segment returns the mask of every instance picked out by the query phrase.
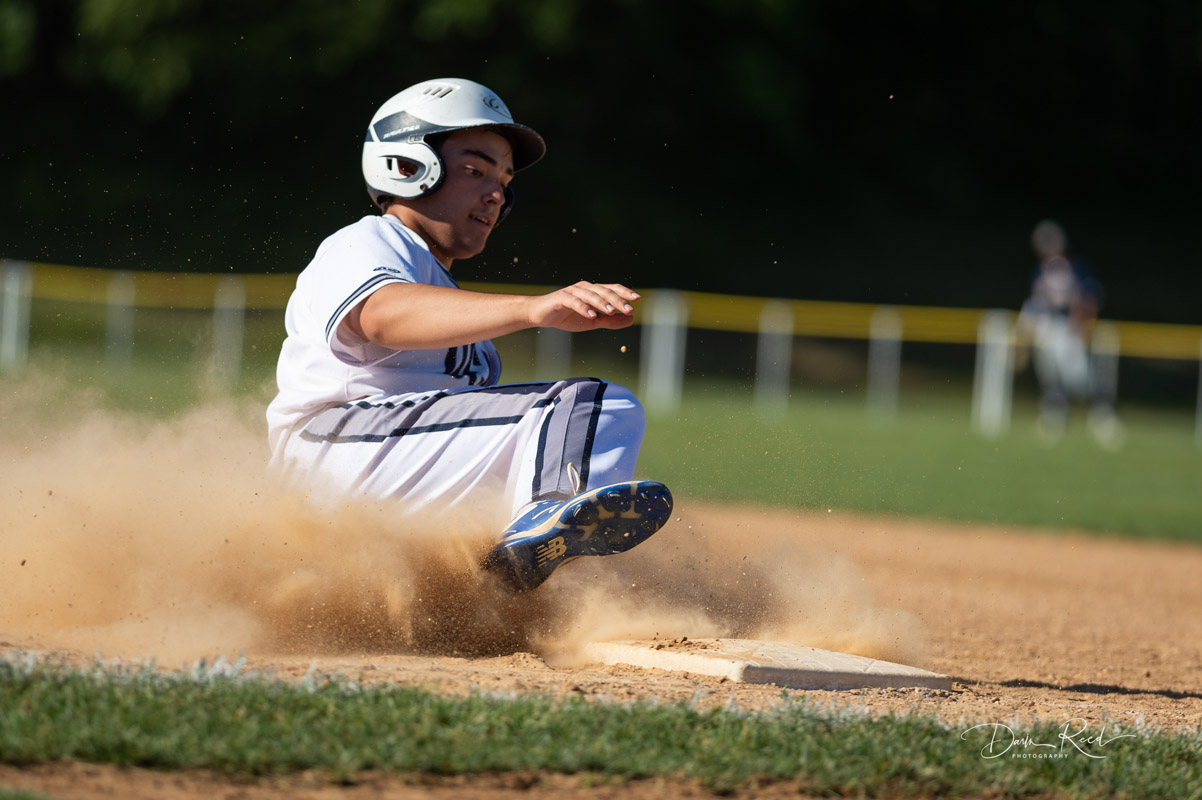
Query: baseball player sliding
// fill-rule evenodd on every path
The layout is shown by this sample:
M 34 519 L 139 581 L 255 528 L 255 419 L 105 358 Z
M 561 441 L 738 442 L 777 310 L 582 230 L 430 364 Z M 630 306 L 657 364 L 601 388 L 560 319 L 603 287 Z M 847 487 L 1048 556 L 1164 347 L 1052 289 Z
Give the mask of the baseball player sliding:
M 623 285 L 582 282 L 534 297 L 462 291 L 450 273 L 454 262 L 477 255 L 512 207 L 514 174 L 543 158 L 545 141 L 531 128 L 515 123 L 505 104 L 486 87 L 465 79 L 439 79 L 416 84 L 389 99 L 370 120 L 361 166 L 369 194 L 382 213 L 367 216 L 326 238 L 300 276 L 286 309 L 286 333 L 277 368 L 278 393 L 267 410 L 272 461 L 290 480 L 343 494 L 398 498 L 412 511 L 446 511 L 465 504 L 493 503 L 500 537 L 481 565 L 513 591 L 532 590 L 573 557 L 625 552 L 653 535 L 671 517 L 672 495 L 662 483 L 632 480 L 646 419 L 630 390 L 595 378 L 573 378 L 550 383 L 499 385 L 501 362 L 490 339 L 522 329 L 547 327 L 575 332 L 628 327 L 639 295 Z

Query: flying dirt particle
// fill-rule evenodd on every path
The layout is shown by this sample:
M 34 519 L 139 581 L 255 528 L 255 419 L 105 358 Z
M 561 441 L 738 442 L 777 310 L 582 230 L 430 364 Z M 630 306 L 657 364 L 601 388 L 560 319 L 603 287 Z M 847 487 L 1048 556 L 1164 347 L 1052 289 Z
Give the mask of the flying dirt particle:
M 628 348 L 624 345 L 620 347 L 620 352 L 622 353 L 626 353 Z

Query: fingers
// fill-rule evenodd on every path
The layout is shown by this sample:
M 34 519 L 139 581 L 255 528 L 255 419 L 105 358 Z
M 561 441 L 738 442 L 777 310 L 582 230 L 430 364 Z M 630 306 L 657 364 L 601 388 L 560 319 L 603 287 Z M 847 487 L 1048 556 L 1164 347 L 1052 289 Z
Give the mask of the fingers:
M 634 319 L 632 315 L 626 314 L 616 314 L 614 315 L 598 317 L 593 322 L 593 327 L 598 328 L 614 330 L 628 327 L 634 324 Z
M 640 299 L 638 293 L 619 284 L 594 284 L 584 280 L 563 290 L 579 302 L 575 306 L 577 311 L 590 318 L 596 318 L 599 314 L 608 316 L 617 314 L 628 315 L 633 313 L 633 303 Z
M 633 324 L 633 304 L 642 298 L 639 294 L 620 284 L 598 284 L 582 281 L 575 284 L 532 299 L 528 316 L 529 324 L 533 327 L 552 327 L 570 331 L 583 331 L 598 328 L 614 329 L 623 328 Z

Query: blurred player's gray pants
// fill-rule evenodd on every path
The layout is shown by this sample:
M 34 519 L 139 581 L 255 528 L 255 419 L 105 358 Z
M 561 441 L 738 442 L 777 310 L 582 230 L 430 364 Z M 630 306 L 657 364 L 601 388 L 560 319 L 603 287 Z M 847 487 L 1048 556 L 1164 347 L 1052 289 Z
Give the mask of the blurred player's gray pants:
M 1034 366 L 1041 391 L 1041 413 L 1060 417 L 1067 413 L 1067 407 L 1070 399 L 1087 400 L 1093 396 L 1088 347 L 1080 332 L 1073 327 L 1067 317 L 1057 315 L 1045 314 L 1038 319 L 1034 334 Z

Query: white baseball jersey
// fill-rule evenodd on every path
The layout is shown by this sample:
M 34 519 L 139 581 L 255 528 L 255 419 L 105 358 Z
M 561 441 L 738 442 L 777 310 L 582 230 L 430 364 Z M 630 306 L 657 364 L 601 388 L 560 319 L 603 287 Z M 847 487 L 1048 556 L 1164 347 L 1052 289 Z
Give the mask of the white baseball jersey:
M 498 385 L 501 361 L 491 342 L 437 350 L 390 350 L 354 336 L 343 323 L 348 313 L 380 287 L 397 281 L 456 287 L 448 271 L 431 255 L 423 240 L 392 215 L 368 216 L 327 238 L 300 277 L 286 310 L 286 334 L 277 369 L 279 393 L 267 410 L 273 464 L 293 480 L 338 495 L 366 495 L 402 499 L 410 509 L 484 506 L 500 525 L 534 499 L 570 496 L 579 488 L 631 480 L 644 430 L 643 409 L 628 389 L 593 378 L 575 378 L 549 383 Z
M 399 282 L 458 287 L 448 271 L 433 257 L 424 241 L 392 215 L 372 215 L 344 228 L 323 241 L 309 265 L 299 276 L 285 313 L 286 338 L 277 367 L 278 394 L 268 409 L 269 438 L 274 452 L 278 452 L 285 438 L 323 408 L 363 398 L 430 390 L 496 384 L 502 366 L 492 342 L 432 350 L 391 350 L 357 337 L 342 324 L 348 313 L 380 287 Z

